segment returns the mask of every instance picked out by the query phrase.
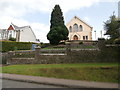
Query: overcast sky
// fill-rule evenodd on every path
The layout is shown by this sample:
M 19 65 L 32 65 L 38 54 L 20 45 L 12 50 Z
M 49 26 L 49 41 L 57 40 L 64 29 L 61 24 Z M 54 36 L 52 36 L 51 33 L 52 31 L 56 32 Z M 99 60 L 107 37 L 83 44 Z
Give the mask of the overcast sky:
M 7 29 L 11 23 L 11 22 L 16 25 L 19 26 L 23 26 L 30 25 L 33 30 L 38 40 L 39 38 L 41 42 L 48 42 L 47 38 L 46 36 L 50 29 L 49 30 L 50 24 L 50 18 L 53 7 L 54 9 L 55 4 L 59 4 L 62 10 L 64 16 L 65 24 L 72 18 L 75 16 L 79 17 L 81 19 L 86 22 L 93 27 L 93 31 L 92 35 L 94 41 L 95 40 L 95 35 L 94 31 L 96 30 L 97 37 L 96 38 L 101 37 L 100 31 L 104 32 L 104 30 L 103 26 L 105 21 L 109 19 L 109 18 L 113 13 L 113 11 L 115 11 L 115 15 L 118 16 L 118 1 L 120 0 L 0 0 L 0 28 L 3 29 Z

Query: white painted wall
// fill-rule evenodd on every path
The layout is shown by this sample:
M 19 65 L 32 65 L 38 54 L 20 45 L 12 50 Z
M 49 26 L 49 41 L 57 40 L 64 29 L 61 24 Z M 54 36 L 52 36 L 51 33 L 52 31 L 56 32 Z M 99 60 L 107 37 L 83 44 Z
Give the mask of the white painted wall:
M 36 37 L 34 33 L 31 28 L 32 27 L 27 26 L 24 28 L 20 29 L 20 41 L 18 42 L 36 42 Z
M 9 39 L 11 35 L 12 38 L 16 38 L 16 31 L 14 30 L 8 30 L 8 39 Z
M 5 29 L 0 29 L 0 40 L 2 40 L 3 38 L 3 40 L 7 39 L 8 34 L 7 36 L 7 30 Z

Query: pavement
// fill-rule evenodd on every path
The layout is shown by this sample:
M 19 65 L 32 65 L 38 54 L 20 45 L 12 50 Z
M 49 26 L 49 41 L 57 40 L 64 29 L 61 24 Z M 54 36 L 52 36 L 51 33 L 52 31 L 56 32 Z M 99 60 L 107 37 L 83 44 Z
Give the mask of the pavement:
M 6 80 L 6 79 L 3 79 L 2 80 L 0 79 L 0 81 L 2 84 L 1 84 L 2 85 L 1 87 L 3 88 L 19 88 L 19 89 L 17 89 L 17 90 L 19 90 L 20 88 L 22 88 L 21 90 L 25 90 L 23 88 L 27 88 L 28 89 L 30 88 L 31 89 L 31 88 L 34 88 L 33 90 L 35 89 L 36 90 L 37 88 L 45 88 L 45 89 L 52 88 L 54 89 L 54 88 L 61 88 L 61 89 L 65 87 L 55 86 L 55 85 L 44 85 L 44 84 L 36 84 L 37 83 L 21 82 L 22 81 Z M 1 89 L 0 89 L 1 90 Z M 15 90 L 16 90 L 16 89 Z M 26 89 L 25 89 L 26 90 Z M 74 90 L 74 89 L 73 89 Z
M 118 89 L 118 84 L 116 83 L 109 83 L 97 82 L 87 81 L 73 80 L 64 79 L 50 78 L 46 77 L 34 76 L 23 75 L 9 74 L 4 74 L 6 73 L 2 74 L 1 72 L 0 77 L 2 79 L 14 80 L 19 81 L 28 82 L 41 84 L 52 85 L 62 86 L 72 88 L 105 88 L 109 89 L 107 88 L 114 89 Z

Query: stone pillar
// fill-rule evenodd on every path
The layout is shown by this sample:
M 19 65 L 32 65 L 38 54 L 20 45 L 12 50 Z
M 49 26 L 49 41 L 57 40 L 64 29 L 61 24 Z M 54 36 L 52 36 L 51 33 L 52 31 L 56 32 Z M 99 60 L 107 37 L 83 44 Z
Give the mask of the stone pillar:
M 103 38 L 99 38 L 98 41 L 98 48 L 101 50 L 105 48 L 105 39 Z
M 13 56 L 15 53 L 14 51 L 9 51 L 7 57 L 6 55 L 7 60 L 6 58 L 6 64 L 11 64 L 13 62 L 11 61 Z
M 70 43 L 67 43 L 66 47 L 66 51 L 67 55 L 71 55 L 71 47 Z
M 35 60 L 38 60 L 40 53 L 41 47 L 39 46 L 35 48 Z

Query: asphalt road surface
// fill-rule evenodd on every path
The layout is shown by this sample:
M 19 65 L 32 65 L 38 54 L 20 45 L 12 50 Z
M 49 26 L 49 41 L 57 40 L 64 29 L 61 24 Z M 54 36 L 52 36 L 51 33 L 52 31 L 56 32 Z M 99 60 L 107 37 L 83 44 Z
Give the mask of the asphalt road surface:
M 2 81 L 2 88 L 63 88 L 63 87 L 51 85 L 38 84 L 25 82 L 15 81 L 11 80 L 0 80 L 1 81 Z
M 31 83 L 26 82 L 16 81 L 12 80 L 0 79 L 0 84 L 3 84 L 1 85 L 0 85 L 0 89 L 5 90 L 9 90 L 7 89 L 13 90 L 9 88 L 14 88 L 15 90 L 19 89 L 17 90 L 22 90 L 22 88 L 25 88 L 23 90 L 27 90 L 25 89 L 30 90 L 34 90 L 34 88 L 37 88 L 35 90 L 37 89 L 38 90 L 46 90 L 47 89 L 50 90 L 48 89 L 53 90 L 57 90 L 54 88 L 62 88 L 59 90 L 88 90 L 88 89 L 80 88 L 69 88 L 60 86 L 50 85 L 41 84 Z M 98 90 L 96 89 L 90 89 L 91 90 Z M 100 90 L 104 90 L 104 89 L 98 89 Z M 43 89 L 39 89 L 39 88 L 43 88 Z M 106 89 L 105 90 L 109 90 L 110 89 Z M 44 89 L 45 87 L 46 89 Z M 114 90 L 113 88 L 112 90 Z M 5 89 L 2 89 L 3 88 Z

